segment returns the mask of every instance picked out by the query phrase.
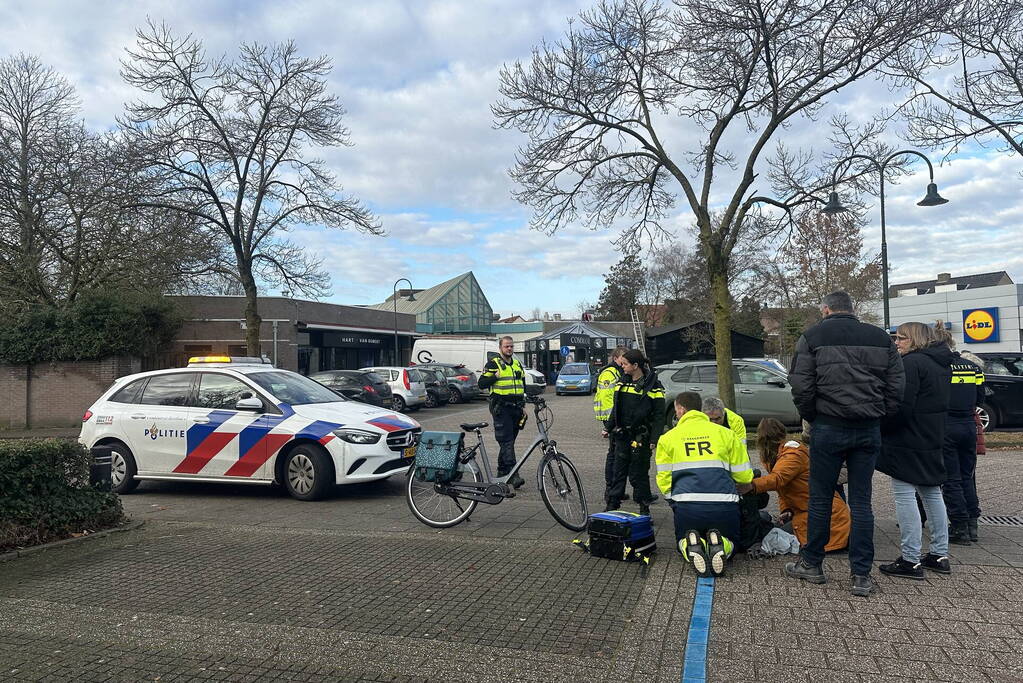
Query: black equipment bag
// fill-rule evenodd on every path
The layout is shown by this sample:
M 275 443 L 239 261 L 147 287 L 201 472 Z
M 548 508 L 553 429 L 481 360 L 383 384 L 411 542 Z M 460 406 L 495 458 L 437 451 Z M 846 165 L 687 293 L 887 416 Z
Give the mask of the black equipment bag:
M 641 561 L 649 564 L 649 556 L 656 548 L 653 525 L 650 516 L 619 510 L 590 514 L 587 525 L 588 540 L 575 539 L 574 543 L 593 556 L 624 561 Z

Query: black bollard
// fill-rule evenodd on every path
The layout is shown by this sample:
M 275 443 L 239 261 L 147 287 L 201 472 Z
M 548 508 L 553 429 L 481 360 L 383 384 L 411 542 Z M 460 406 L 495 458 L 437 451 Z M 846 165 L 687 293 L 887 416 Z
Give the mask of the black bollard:
M 111 446 L 95 446 L 90 449 L 92 460 L 90 466 L 90 485 L 94 488 L 101 491 L 110 491 L 112 486 L 111 481 L 111 474 L 112 450 Z

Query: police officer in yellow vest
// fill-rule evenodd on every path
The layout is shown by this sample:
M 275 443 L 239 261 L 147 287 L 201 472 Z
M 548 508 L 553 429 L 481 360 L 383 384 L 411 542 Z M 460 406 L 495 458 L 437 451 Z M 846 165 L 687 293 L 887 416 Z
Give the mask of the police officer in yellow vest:
M 493 417 L 495 437 L 499 445 L 498 466 L 497 475 L 502 478 L 509 473 L 516 463 L 514 444 L 517 434 L 524 424 L 525 373 L 520 363 L 513 355 L 513 338 L 505 335 L 499 341 L 500 356 L 492 358 L 488 361 L 478 382 L 481 389 L 490 389 L 489 407 Z M 525 481 L 517 473 L 507 483 L 519 489 Z
M 700 575 L 721 574 L 734 548 L 733 539 L 739 538 L 740 528 L 739 494 L 736 485 L 750 483 L 754 476 L 748 457 L 735 434 L 728 428 L 712 423 L 701 410 L 701 398 L 696 392 L 683 392 L 675 398 L 676 426 L 661 436 L 656 449 L 657 484 L 673 508 L 675 529 L 680 551 Z
M 718 397 L 707 397 L 703 399 L 701 411 L 705 414 L 711 422 L 728 428 L 735 434 L 741 445 L 742 450 L 748 457 L 747 438 L 747 431 L 744 419 L 736 413 L 728 409 Z
M 593 405 L 596 420 L 601 424 L 603 434 L 607 434 L 607 423 L 610 418 L 614 402 L 615 387 L 623 376 L 619 363 L 627 348 L 618 345 L 610 355 L 608 364 L 599 374 L 597 379 Z M 614 471 L 614 441 L 609 438 L 608 451 L 605 463 L 605 503 L 613 481 Z M 623 494 L 622 500 L 627 500 L 629 495 Z

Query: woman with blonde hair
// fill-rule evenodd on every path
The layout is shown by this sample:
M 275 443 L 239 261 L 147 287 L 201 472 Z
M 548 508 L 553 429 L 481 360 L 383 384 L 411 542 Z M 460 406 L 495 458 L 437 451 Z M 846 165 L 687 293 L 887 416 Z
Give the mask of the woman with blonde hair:
M 802 545 L 807 541 L 807 522 L 809 499 L 809 453 L 806 444 L 788 437 L 784 424 L 773 418 L 764 418 L 758 425 L 756 437 L 757 449 L 767 474 L 754 479 L 751 484 L 754 492 L 777 491 L 782 523 L 791 521 L 793 530 Z M 847 548 L 851 522 L 849 508 L 836 492 L 832 504 L 830 539 L 825 547 L 825 551 L 835 551 Z
M 897 413 L 882 421 L 882 452 L 875 469 L 891 476 L 900 533 L 901 556 L 893 562 L 879 567 L 882 573 L 903 578 L 924 579 L 924 569 L 946 574 L 951 572 L 948 559 L 948 520 L 941 489 L 946 477 L 943 455 L 946 416 L 949 404 L 952 352 L 946 344 L 936 340 L 929 325 L 918 322 L 907 322 L 898 326 L 895 338 L 896 347 L 902 357 L 906 382 L 904 394 Z M 921 557 L 922 531 L 921 516 L 915 499 L 918 493 L 927 515 L 929 532 L 929 553 Z

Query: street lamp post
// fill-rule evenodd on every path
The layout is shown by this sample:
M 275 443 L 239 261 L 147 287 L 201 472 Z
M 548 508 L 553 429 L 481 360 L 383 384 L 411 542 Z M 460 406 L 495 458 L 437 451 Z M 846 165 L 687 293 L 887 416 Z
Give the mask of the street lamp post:
M 884 326 L 886 331 L 890 331 L 890 322 L 886 233 L 885 186 L 885 172 L 890 162 L 898 156 L 909 154 L 923 159 L 927 164 L 930 178 L 925 197 L 916 204 L 920 206 L 936 206 L 944 204 L 949 201 L 939 195 L 935 182 L 932 162 L 923 154 L 914 150 L 900 150 L 891 154 L 881 161 L 863 154 L 853 154 L 837 162 L 832 175 L 832 190 L 822 212 L 828 214 L 836 214 L 849 210 L 840 203 L 838 194 L 835 190 L 839 168 L 847 162 L 859 159 L 870 162 L 879 173 L 880 183 L 880 219 Z
M 399 360 L 398 330 L 397 317 L 397 285 L 403 281 L 408 283 L 410 293 L 407 300 L 411 302 L 416 300 L 414 296 L 412 283 L 406 278 L 400 278 L 394 283 L 393 290 L 394 326 L 394 361 L 395 365 L 400 365 Z

